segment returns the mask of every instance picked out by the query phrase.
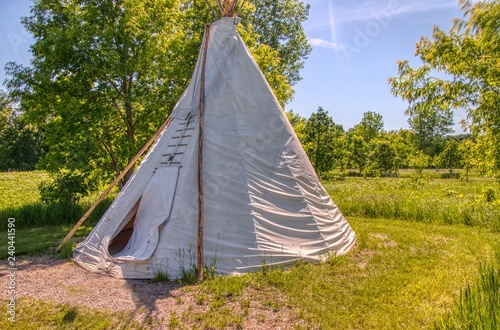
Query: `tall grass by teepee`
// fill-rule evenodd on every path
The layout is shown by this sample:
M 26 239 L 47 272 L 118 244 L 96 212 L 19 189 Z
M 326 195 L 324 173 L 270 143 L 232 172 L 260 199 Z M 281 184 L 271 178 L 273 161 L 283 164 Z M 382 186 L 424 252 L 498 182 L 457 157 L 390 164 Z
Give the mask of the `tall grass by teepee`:
M 71 204 L 59 204 L 49 205 L 39 202 L 33 203 L 17 207 L 8 207 L 0 209 L 0 226 L 6 227 L 7 221 L 10 217 L 16 219 L 16 228 L 28 228 L 59 225 L 72 224 L 76 223 L 88 208 L 90 206 L 89 202 L 83 202 L 77 205 Z M 96 224 L 100 218 L 112 201 L 112 199 L 106 199 L 95 209 L 87 221 L 88 224 Z
M 466 288 L 462 290 L 459 297 L 455 302 L 451 311 L 441 320 L 435 323 L 435 330 L 455 330 L 468 329 L 487 330 L 500 328 L 500 250 L 497 250 L 497 261 L 492 265 L 480 265 L 478 281 L 473 284 L 468 284 Z

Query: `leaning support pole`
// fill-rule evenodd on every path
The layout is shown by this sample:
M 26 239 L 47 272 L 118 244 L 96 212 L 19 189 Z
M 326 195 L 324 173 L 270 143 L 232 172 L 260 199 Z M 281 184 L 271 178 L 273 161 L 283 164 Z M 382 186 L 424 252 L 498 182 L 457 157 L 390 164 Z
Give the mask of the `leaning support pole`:
M 203 260 L 204 256 L 203 247 L 204 221 L 204 202 L 203 179 L 203 134 L 204 120 L 205 98 L 205 81 L 206 61 L 208 46 L 210 35 L 210 25 L 207 23 L 205 30 L 205 36 L 202 61 L 201 72 L 200 101 L 199 99 L 199 133 L 198 156 L 198 208 L 199 208 L 198 225 L 197 260 L 198 276 L 198 280 L 202 281 L 204 277 L 204 265 Z
M 81 226 L 91 213 L 97 206 L 107 195 L 111 190 L 125 175 L 132 168 L 136 162 L 149 147 L 157 138 L 160 134 L 168 126 L 172 119 L 169 117 L 158 130 L 131 161 L 127 166 L 113 182 L 100 196 L 94 203 L 86 212 L 78 222 L 62 241 L 56 249 L 56 252 L 59 252 L 63 245 L 68 242 L 77 230 Z

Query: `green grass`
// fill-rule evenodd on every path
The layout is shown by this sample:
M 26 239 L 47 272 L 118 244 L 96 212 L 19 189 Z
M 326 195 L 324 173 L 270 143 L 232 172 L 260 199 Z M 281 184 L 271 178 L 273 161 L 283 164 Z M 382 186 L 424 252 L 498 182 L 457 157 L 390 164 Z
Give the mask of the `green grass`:
M 217 276 L 197 285 L 186 286 L 182 289 L 195 293 L 196 304 L 205 307 L 204 312 L 194 311 L 172 315 L 169 321 L 174 327 L 183 328 L 187 324 L 199 329 L 208 328 L 214 329 L 239 328 L 249 317 L 261 319 L 265 325 L 265 316 L 258 311 L 292 313 L 293 322 L 298 328 L 379 329 L 432 329 L 435 323 L 445 317 L 460 296 L 460 291 L 477 278 L 479 265 L 493 263 L 500 235 L 475 228 L 460 226 L 445 226 L 393 220 L 358 218 L 349 218 L 350 222 L 363 241 L 356 249 L 344 257 L 332 258 L 321 264 L 300 263 L 288 269 L 272 269 L 242 276 Z M 41 327 L 51 324 L 58 329 L 61 323 L 48 323 L 57 315 L 63 315 L 70 307 L 61 305 L 51 305 L 50 315 L 44 315 L 40 310 L 46 310 L 46 303 L 32 301 L 21 309 L 20 314 L 42 314 L 32 323 Z M 89 329 L 101 329 L 98 325 L 84 328 Z M 250 305 L 256 311 L 249 315 Z M 78 328 L 71 323 L 67 328 Z
M 195 322 L 202 328 L 212 328 L 237 327 L 245 315 L 245 306 L 249 300 L 260 308 L 276 311 L 292 311 L 297 322 L 303 322 L 304 328 L 343 329 L 431 329 L 435 321 L 446 313 L 464 285 L 475 278 L 480 262 L 488 263 L 494 259 L 496 244 L 500 239 L 500 235 L 472 228 L 457 226 L 442 226 L 381 219 L 351 218 L 350 221 L 356 231 L 364 234 L 364 246 L 344 257 L 332 258 L 327 262 L 317 265 L 307 263 L 299 264 L 287 270 L 276 269 L 238 277 L 216 277 L 197 286 L 186 288 L 197 292 L 200 304 L 208 306 L 207 312 L 187 314 L 180 318 L 181 323 Z
M 479 276 L 472 285 L 468 284 L 466 288 L 461 292 L 460 296 L 455 302 L 451 311 L 435 324 L 435 329 L 439 330 L 466 329 L 500 329 L 500 253 L 498 253 L 496 263 L 489 265 L 481 265 L 479 269 Z
M 349 178 L 344 180 L 326 183 L 325 187 L 345 216 L 358 216 L 374 218 L 384 218 L 423 222 L 437 224 L 463 224 L 469 226 L 478 226 L 500 232 L 500 187 L 493 179 L 477 178 L 471 178 L 468 182 L 456 179 L 447 180 L 429 179 L 423 179 L 416 181 L 409 178 L 393 178 L 375 179 Z
M 30 172 L 0 172 L 0 210 L 8 208 L 16 208 L 38 202 L 40 196 L 37 187 L 40 182 L 49 178 L 48 173 L 41 171 L 34 171 Z
M 0 172 L 0 228 L 6 228 L 7 221 L 10 217 L 16 219 L 16 229 L 29 228 L 45 226 L 71 224 L 75 224 L 98 196 L 99 192 L 93 195 L 84 199 L 77 205 L 47 205 L 41 202 L 37 187 L 40 182 L 47 179 L 49 175 L 45 172 L 35 171 L 33 172 Z M 98 205 L 86 222 L 89 224 L 96 224 L 102 215 L 106 210 L 112 201 L 114 195 L 111 195 Z
M 107 313 L 85 307 L 77 307 L 64 304 L 59 304 L 48 302 L 39 301 L 31 298 L 22 298 L 17 300 L 16 309 L 16 319 L 14 324 L 8 320 L 8 313 L 7 302 L 3 300 L 0 306 L 0 313 L 3 317 L 0 320 L 0 329 L 37 329 L 104 329 L 142 329 L 136 322 L 130 320 L 126 315 L 117 313 Z
M 54 253 L 55 249 L 71 229 L 72 225 L 62 225 L 60 226 L 47 226 L 36 228 L 29 228 L 17 229 L 15 238 L 16 256 L 21 256 L 25 255 L 32 256 L 36 256 Z M 70 243 L 78 242 L 88 235 L 92 229 L 92 227 L 87 225 L 82 225 L 77 231 L 71 240 Z M 6 234 L 0 241 L 0 259 L 5 259 L 8 255 L 8 243 L 7 243 Z M 70 253 L 64 250 L 60 257 L 69 257 Z

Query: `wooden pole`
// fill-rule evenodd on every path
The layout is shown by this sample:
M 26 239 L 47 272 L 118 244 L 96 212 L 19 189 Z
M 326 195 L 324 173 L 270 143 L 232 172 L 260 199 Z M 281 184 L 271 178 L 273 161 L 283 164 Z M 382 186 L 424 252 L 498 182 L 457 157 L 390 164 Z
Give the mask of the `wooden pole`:
M 131 161 L 129 163 L 127 166 L 118 176 L 113 182 L 100 196 L 81 218 L 78 222 L 62 241 L 56 249 L 56 252 L 59 252 L 63 245 L 69 240 L 97 206 L 107 195 L 110 191 L 125 175 L 132 168 L 136 162 L 149 147 L 156 139 L 160 134 L 169 124 L 173 119 L 169 117 L 162 125 L 158 130 Z
M 215 10 L 210 3 L 210 1 L 209 0 L 205 0 L 207 4 L 211 10 L 214 16 L 217 20 L 219 20 L 219 16 L 217 14 Z
M 217 4 L 220 10 L 222 16 L 224 16 L 224 9 L 222 4 L 220 0 L 217 0 Z
M 205 88 L 206 60 L 209 40 L 210 38 L 210 25 L 207 23 L 205 30 L 205 35 L 201 72 L 199 111 L 199 134 L 198 157 L 198 205 L 199 209 L 198 224 L 197 260 L 198 276 L 198 280 L 202 281 L 204 277 L 204 265 L 203 261 L 204 255 L 203 247 L 204 225 L 204 203 L 203 180 L 203 135 L 204 119 L 205 97 Z

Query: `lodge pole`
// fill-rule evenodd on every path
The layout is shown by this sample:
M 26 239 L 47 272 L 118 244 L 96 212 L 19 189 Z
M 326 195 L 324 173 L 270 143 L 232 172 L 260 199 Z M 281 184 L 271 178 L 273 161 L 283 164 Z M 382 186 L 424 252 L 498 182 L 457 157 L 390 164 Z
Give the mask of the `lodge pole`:
M 204 257 L 203 245 L 204 227 L 204 201 L 203 178 L 203 135 L 204 121 L 205 99 L 205 84 L 206 62 L 207 53 L 210 36 L 210 25 L 207 23 L 205 30 L 205 38 L 202 58 L 200 90 L 199 111 L 199 133 L 198 156 L 198 208 L 199 208 L 198 225 L 197 260 L 198 276 L 198 280 L 202 281 L 204 277 L 204 265 L 203 261 Z

